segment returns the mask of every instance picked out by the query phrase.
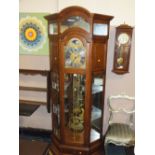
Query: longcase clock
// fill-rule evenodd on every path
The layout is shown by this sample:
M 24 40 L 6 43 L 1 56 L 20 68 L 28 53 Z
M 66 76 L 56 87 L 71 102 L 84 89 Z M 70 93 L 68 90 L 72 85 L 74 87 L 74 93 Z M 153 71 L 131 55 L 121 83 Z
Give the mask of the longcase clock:
M 107 51 L 107 46 L 109 34 L 109 28 L 110 20 L 114 17 L 110 16 L 92 13 L 83 8 L 74 6 L 74 7 L 65 8 L 60 12 L 45 17 L 48 21 L 48 25 L 50 52 L 51 80 L 51 98 L 52 102 L 51 106 L 52 110 L 52 143 L 49 149 L 54 155 L 94 155 L 98 153 L 101 154 L 99 151 L 103 143 L 102 131 L 103 125 L 103 112 L 105 88 L 106 63 Z

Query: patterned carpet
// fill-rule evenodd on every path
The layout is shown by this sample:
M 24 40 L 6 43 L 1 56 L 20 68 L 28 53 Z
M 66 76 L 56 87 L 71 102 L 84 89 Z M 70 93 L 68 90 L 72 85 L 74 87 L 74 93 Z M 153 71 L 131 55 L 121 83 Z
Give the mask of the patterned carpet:
M 125 150 L 124 148 L 119 146 L 115 146 L 111 144 L 108 146 L 108 155 L 126 155 Z M 53 155 L 51 151 L 47 151 L 45 155 Z
M 109 144 L 107 150 L 108 148 L 108 155 L 126 155 L 124 147 L 112 145 L 113 144 Z
M 26 149 L 27 150 L 26 148 L 31 147 L 31 143 L 32 144 L 35 142 L 33 141 L 37 141 L 35 143 L 39 142 L 40 141 L 41 143 L 45 143 L 46 145 L 47 146 L 50 142 L 51 144 L 50 134 L 48 133 L 49 134 L 44 134 L 41 132 L 37 133 L 39 134 L 32 132 L 30 133 L 27 131 L 20 129 L 20 134 L 19 132 L 20 139 L 27 139 L 28 141 L 25 142 L 28 144 L 25 144 L 29 146 L 27 147 L 24 145 L 25 147 L 23 148 L 22 149 Z M 128 154 L 125 153 L 125 151 L 124 147 L 118 146 L 112 145 L 114 144 L 109 144 L 107 148 L 108 152 L 108 155 L 124 155 L 128 155 Z M 52 152 L 48 152 L 50 153 L 46 153 L 45 155 L 53 155 Z M 36 155 L 36 154 L 19 154 L 22 155 Z M 133 153 L 129 153 L 129 155 L 130 155 L 134 155 Z M 24 150 L 21 152 L 25 152 Z M 37 146 L 35 146 L 36 148 L 37 149 Z M 38 153 L 37 155 L 40 155 Z M 43 145 L 45 144 L 40 144 Z M 35 144 L 37 145 L 39 144 Z M 20 146 L 22 147 L 22 145 Z M 20 149 L 21 151 L 21 147 Z M 35 150 L 33 151 L 35 152 Z M 28 142 L 29 141 L 29 144 Z M 36 150 L 37 151 L 39 150 Z

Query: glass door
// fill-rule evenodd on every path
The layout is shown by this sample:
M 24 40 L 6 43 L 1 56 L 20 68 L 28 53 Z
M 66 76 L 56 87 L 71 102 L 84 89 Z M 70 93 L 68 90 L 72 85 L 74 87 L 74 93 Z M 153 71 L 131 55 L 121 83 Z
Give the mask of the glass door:
M 85 103 L 85 84 L 86 78 L 85 74 L 86 64 L 86 48 L 83 43 L 80 39 L 76 37 L 71 37 L 66 43 L 64 47 L 64 139 L 65 143 L 70 144 L 84 144 L 84 123 Z

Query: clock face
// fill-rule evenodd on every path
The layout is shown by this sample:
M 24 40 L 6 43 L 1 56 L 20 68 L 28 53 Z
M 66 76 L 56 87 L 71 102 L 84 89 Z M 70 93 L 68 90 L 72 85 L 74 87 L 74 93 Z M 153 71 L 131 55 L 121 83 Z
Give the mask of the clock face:
M 126 33 L 121 33 L 118 37 L 118 42 L 121 44 L 126 44 L 129 40 L 129 35 Z
M 82 41 L 77 38 L 73 38 L 70 40 L 69 41 L 65 47 L 65 67 L 70 68 L 85 68 L 85 59 L 86 51 L 85 46 L 84 48 Z

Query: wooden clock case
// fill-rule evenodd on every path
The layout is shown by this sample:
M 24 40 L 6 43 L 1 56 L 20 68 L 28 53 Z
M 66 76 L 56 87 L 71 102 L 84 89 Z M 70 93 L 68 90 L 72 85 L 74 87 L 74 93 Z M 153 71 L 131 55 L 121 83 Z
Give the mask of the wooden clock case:
M 77 6 L 74 6 L 63 9 L 61 12 L 49 15 L 44 18 L 48 20 L 48 30 L 49 42 L 50 56 L 51 78 L 51 98 L 52 102 L 51 106 L 52 112 L 52 143 L 49 149 L 51 150 L 54 155 L 94 155 L 101 154 L 100 150 L 103 144 L 102 128 L 103 126 L 103 113 L 106 76 L 107 45 L 109 36 L 109 28 L 110 20 L 114 17 L 110 16 L 92 13 L 85 9 Z M 83 59 L 78 59 L 77 50 L 84 54 Z M 100 116 L 95 119 L 95 111 Z M 78 26 L 77 20 L 80 24 Z

